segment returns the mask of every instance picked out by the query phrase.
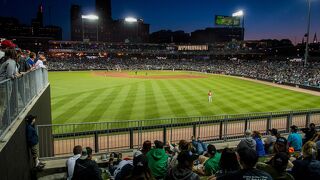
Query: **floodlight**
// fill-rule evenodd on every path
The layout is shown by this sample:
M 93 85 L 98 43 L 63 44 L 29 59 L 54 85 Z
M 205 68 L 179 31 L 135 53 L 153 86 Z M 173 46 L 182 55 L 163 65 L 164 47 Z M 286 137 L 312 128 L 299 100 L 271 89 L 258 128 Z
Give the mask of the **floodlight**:
M 132 17 L 127 17 L 126 19 L 125 17 L 125 22 L 134 23 L 132 22 L 137 22 L 138 20 L 136 18 Z
M 240 10 L 232 14 L 233 17 L 240 17 L 244 16 L 244 14 L 243 10 Z
M 97 16 L 92 14 L 90 15 L 83 15 L 81 16 L 83 20 L 84 19 L 95 20 L 97 20 L 100 18 Z

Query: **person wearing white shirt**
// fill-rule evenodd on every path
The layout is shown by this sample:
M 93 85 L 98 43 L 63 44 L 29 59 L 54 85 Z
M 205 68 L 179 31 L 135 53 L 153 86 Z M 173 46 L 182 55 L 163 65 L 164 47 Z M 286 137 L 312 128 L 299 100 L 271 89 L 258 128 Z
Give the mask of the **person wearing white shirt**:
M 46 60 L 45 56 L 44 55 L 40 55 L 38 60 L 37 61 L 35 65 L 36 69 L 42 68 L 46 68 L 46 67 L 43 62 L 47 61 Z
M 82 151 L 82 147 L 80 145 L 76 145 L 78 146 L 75 146 L 73 150 L 74 156 L 70 157 L 66 162 L 67 170 L 67 180 L 71 180 L 74 172 L 74 169 L 76 161 L 81 155 Z

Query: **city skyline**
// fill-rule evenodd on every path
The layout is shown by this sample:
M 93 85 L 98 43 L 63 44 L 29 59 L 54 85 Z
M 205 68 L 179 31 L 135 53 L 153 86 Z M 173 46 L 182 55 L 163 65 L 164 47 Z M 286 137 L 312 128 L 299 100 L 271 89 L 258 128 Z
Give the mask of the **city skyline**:
M 265 39 L 269 38 L 274 39 L 290 39 L 295 43 L 301 42 L 303 36 L 306 32 L 307 16 L 307 5 L 306 0 L 283 0 L 279 2 L 275 0 L 263 1 L 248 0 L 244 1 L 238 0 L 231 0 L 227 2 L 220 0 L 203 0 L 200 2 L 195 2 L 191 0 L 179 1 L 173 1 L 168 0 L 156 1 L 137 0 L 133 1 L 123 0 L 112 0 L 112 15 L 114 19 L 121 19 L 130 16 L 144 19 L 145 22 L 151 24 L 150 32 L 153 32 L 164 29 L 177 30 L 183 30 L 189 33 L 198 29 L 204 29 L 208 27 L 214 27 L 214 15 L 230 15 L 239 9 L 243 9 L 245 13 L 246 40 Z M 44 0 L 44 24 L 61 26 L 63 30 L 63 39 L 67 40 L 70 39 L 70 8 L 72 3 L 81 5 L 85 13 L 94 13 L 95 9 L 95 1 L 73 0 L 58 0 L 54 1 L 50 0 Z M 0 14 L 0 16 L 10 16 L 18 18 L 23 23 L 30 24 L 31 18 L 35 17 L 40 0 L 25 0 L 27 1 L 18 0 L 14 1 L 2 0 L 1 5 L 4 9 Z M 320 22 L 317 22 L 317 18 L 320 17 L 320 1 L 312 0 L 312 16 L 310 36 L 310 40 L 312 40 L 314 33 L 320 34 Z M 64 3 L 63 7 L 60 3 Z M 16 12 L 12 11 L 15 8 Z

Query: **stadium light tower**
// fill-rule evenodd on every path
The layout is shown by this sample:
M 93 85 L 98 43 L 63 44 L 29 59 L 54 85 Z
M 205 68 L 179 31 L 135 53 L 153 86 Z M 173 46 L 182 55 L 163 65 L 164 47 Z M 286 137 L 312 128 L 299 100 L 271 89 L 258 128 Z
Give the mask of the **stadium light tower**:
M 308 19 L 307 28 L 307 32 L 306 36 L 307 36 L 306 44 L 305 53 L 304 62 L 304 66 L 307 66 L 307 63 L 309 54 L 308 50 L 309 51 L 308 47 L 309 45 L 309 40 L 310 28 L 311 12 L 311 0 L 307 0 L 308 8 Z
M 81 16 L 82 20 L 82 30 L 83 42 L 84 40 L 84 19 L 86 19 L 92 21 L 96 21 L 97 33 L 97 42 L 98 40 L 98 23 L 99 17 L 95 15 L 91 14 L 89 15 L 83 15 Z
M 244 11 L 242 10 L 240 10 L 232 14 L 233 17 L 242 17 L 242 37 L 244 41 Z

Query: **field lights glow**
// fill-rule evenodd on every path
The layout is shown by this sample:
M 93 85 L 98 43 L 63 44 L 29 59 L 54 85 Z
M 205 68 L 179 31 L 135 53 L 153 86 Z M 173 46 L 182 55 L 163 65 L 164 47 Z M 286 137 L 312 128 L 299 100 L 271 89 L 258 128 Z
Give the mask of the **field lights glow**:
M 240 10 L 232 14 L 233 17 L 242 17 L 244 14 L 243 10 Z
M 132 23 L 134 22 L 137 22 L 137 19 L 132 17 L 128 17 L 124 19 L 126 20 L 124 21 Z
M 98 16 L 94 15 L 90 14 L 92 15 L 83 15 L 81 16 L 83 20 L 84 19 L 95 20 L 97 20 L 100 18 Z

